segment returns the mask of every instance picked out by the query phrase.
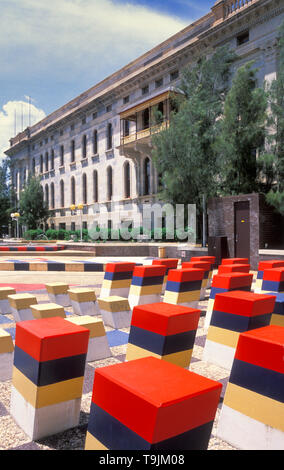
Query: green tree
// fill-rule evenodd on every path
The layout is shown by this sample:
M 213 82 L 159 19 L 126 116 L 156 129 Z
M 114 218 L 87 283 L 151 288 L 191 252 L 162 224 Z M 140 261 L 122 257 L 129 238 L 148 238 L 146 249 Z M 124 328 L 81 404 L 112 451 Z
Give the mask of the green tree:
M 268 96 L 263 86 L 262 88 L 256 86 L 257 78 L 257 70 L 252 68 L 254 63 L 250 62 L 238 69 L 233 79 L 231 88 L 226 97 L 224 108 L 224 113 L 220 121 L 220 134 L 216 140 L 215 148 L 222 166 L 222 171 L 220 174 L 220 188 L 223 194 L 243 194 L 258 191 L 261 185 L 259 170 L 259 166 L 257 160 L 257 154 L 264 145 L 266 133 Z
M 218 122 L 223 110 L 223 105 L 229 82 L 231 64 L 235 57 L 233 53 L 223 46 L 209 56 L 200 58 L 197 63 L 184 69 L 182 73 L 180 89 L 183 97 L 177 101 L 177 111 L 171 113 L 170 124 L 168 128 L 153 136 L 153 150 L 152 154 L 154 163 L 160 176 L 161 187 L 160 196 L 162 200 L 175 204 L 185 204 L 189 203 L 197 205 L 197 210 L 201 211 L 202 196 L 210 197 L 218 192 L 218 174 L 219 170 L 213 145 L 218 133 Z
M 40 179 L 35 176 L 30 176 L 24 189 L 21 194 L 19 204 L 19 211 L 21 215 L 20 221 L 27 226 L 28 229 L 37 229 L 40 223 L 44 222 L 48 219 L 49 215 L 49 211 L 44 201 L 44 196 L 42 187 L 40 183 Z
M 4 160 L 0 166 L 0 236 L 8 232 L 8 225 L 10 221 L 10 212 L 11 202 L 10 198 L 9 175 L 9 164 L 8 160 Z

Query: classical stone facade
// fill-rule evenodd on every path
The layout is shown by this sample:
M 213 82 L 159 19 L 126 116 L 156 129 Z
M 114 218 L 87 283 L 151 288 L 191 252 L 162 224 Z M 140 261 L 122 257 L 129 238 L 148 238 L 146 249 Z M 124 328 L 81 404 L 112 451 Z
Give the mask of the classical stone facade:
M 213 5 L 210 12 L 175 35 L 107 78 L 10 140 L 10 147 L 6 152 L 14 161 L 13 184 L 18 197 L 30 172 L 40 175 L 45 197 L 53 214 L 49 221 L 50 227 L 71 229 L 79 228 L 81 218 L 78 211 L 71 211 L 70 205 L 80 203 L 84 205 L 82 217 L 84 227 L 91 228 L 98 219 L 99 211 L 104 210 L 107 218 L 112 218 L 112 226 L 116 225 L 118 218 L 123 221 L 133 221 L 135 225 L 139 225 L 142 204 L 146 202 L 154 203 L 157 199 L 158 176 L 151 159 L 151 135 L 169 123 L 171 101 L 170 94 L 177 89 L 182 68 L 191 63 L 208 50 L 226 44 L 235 50 L 239 58 L 234 67 L 253 59 L 258 70 L 259 83 L 275 78 L 277 67 L 276 40 L 278 28 L 284 19 L 284 0 L 220 0 Z M 154 105 L 162 112 L 163 120 L 159 126 L 151 126 L 151 115 Z M 116 203 L 115 210 L 111 203 Z

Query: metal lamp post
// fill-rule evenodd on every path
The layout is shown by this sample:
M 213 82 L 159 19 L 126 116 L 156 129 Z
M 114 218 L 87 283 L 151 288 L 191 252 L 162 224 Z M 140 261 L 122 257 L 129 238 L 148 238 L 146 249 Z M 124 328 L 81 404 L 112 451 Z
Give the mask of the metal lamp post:
M 19 220 L 20 214 L 17 212 L 13 213 L 11 215 L 12 220 L 15 220 L 16 222 L 16 238 L 19 238 Z
M 80 242 L 84 241 L 83 240 L 83 231 L 82 216 L 84 205 L 82 204 L 78 204 L 77 206 L 74 204 L 73 203 L 70 207 L 70 209 L 73 213 L 77 208 L 80 212 Z

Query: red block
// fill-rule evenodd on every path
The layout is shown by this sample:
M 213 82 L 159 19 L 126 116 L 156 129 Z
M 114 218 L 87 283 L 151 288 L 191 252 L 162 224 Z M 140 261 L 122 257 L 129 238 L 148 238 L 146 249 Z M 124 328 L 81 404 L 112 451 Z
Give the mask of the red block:
M 105 272 L 128 272 L 133 271 L 136 265 L 135 263 L 129 262 L 118 262 L 116 263 L 107 263 L 105 268 Z
M 235 289 L 246 286 L 250 286 L 252 282 L 253 278 L 253 274 L 242 273 L 236 272 L 238 273 L 230 273 L 218 274 L 214 275 L 212 282 L 212 287 L 215 287 L 227 289 Z
M 169 271 L 168 276 L 168 281 L 181 282 L 193 281 L 198 280 L 203 280 L 204 274 L 204 270 L 198 269 L 178 269 L 174 270 L 174 269 Z
M 240 334 L 236 351 L 234 358 L 263 368 L 272 370 L 284 374 L 284 362 L 283 358 L 284 346 L 284 328 L 280 326 L 270 325 L 268 326 L 256 329 Z
M 48 318 L 18 322 L 16 325 L 16 334 L 15 341 L 16 345 L 36 360 L 40 362 L 52 360 L 74 355 L 84 354 L 87 352 L 89 339 L 89 330 L 83 327 L 74 324 L 60 317 Z
M 169 304 L 165 302 L 161 302 L 157 303 L 149 304 L 134 307 L 132 315 L 131 326 L 138 327 L 164 336 L 177 334 L 193 330 L 197 330 L 199 320 L 201 311 L 200 310 L 178 305 Z
M 284 267 L 284 261 L 278 260 L 267 260 L 265 261 L 260 261 L 258 265 L 258 271 L 263 271 L 266 269 L 268 269 L 280 267 Z
M 167 267 L 168 268 L 173 268 L 173 269 L 177 268 L 178 263 L 179 259 L 175 258 L 162 258 L 160 259 L 156 259 L 152 260 L 152 265 L 163 265 Z
M 228 273 L 235 272 L 240 272 L 249 273 L 250 269 L 250 265 L 248 264 L 234 264 L 230 265 L 224 264 L 226 265 L 220 265 L 218 269 L 218 274 Z
M 249 262 L 248 258 L 225 258 L 223 259 L 222 260 L 222 265 L 231 264 L 249 264 Z
M 183 262 L 182 265 L 182 269 L 202 269 L 207 272 L 211 270 L 211 263 L 203 261 L 191 261 L 189 262 Z
M 203 261 L 210 262 L 212 266 L 216 261 L 216 257 L 212 256 L 201 256 L 199 257 L 191 257 L 191 261 Z
M 284 267 L 277 267 L 279 268 L 266 269 L 264 270 L 263 275 L 263 280 L 266 280 L 279 282 L 284 281 Z
M 133 273 L 133 277 L 147 277 L 164 276 L 166 272 L 166 266 L 161 265 L 157 265 L 155 266 L 152 265 L 148 266 L 136 266 L 134 269 Z
M 216 412 L 222 387 L 220 383 L 201 376 L 170 363 L 153 357 L 148 357 L 96 369 L 92 400 L 98 406 L 149 442 L 154 443 L 170 438 L 213 420 Z
M 272 295 L 254 294 L 256 293 L 241 291 L 229 291 L 229 292 L 218 294 L 216 294 L 214 304 L 214 310 L 244 316 L 255 316 L 273 313 L 276 297 L 277 296 Z

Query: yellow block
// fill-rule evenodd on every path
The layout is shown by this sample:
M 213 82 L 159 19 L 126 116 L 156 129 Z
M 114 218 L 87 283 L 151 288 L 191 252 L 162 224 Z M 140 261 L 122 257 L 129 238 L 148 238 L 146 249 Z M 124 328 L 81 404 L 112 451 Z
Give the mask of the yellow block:
M 100 309 L 110 312 L 116 312 L 129 311 L 130 309 L 128 299 L 118 296 L 109 296 L 111 297 L 99 298 L 98 297 L 98 301 Z
M 14 271 L 14 263 L 12 262 L 0 262 L 0 271 Z
M 96 301 L 96 295 L 94 290 L 93 289 L 85 288 L 75 288 L 73 289 L 69 289 L 68 292 L 70 299 L 79 302 L 83 302 Z
M 161 294 L 162 290 L 162 284 L 160 285 L 141 286 L 137 286 L 131 285 L 130 288 L 129 295 L 139 296 L 144 295 L 150 295 L 157 294 Z
M 184 292 L 180 292 L 182 293 L 167 291 L 166 289 L 164 296 L 164 302 L 175 304 L 183 303 L 200 300 L 200 290 Z
M 264 424 L 280 430 L 284 432 L 284 404 L 280 402 L 254 392 L 231 383 L 228 382 L 224 399 L 224 404 L 251 418 L 263 423 Z
M 107 448 L 98 440 L 90 433 L 87 431 L 86 435 L 85 446 L 85 450 L 110 450 Z
M 225 345 L 234 348 L 236 348 L 238 342 L 239 336 L 240 333 L 210 325 L 208 330 L 207 339 L 217 343 Z
M 31 308 L 33 316 L 37 319 L 44 318 L 56 317 L 60 317 L 65 318 L 66 316 L 65 312 L 63 307 L 54 303 L 48 303 L 44 304 L 41 304 L 31 305 Z
M 66 320 L 71 322 L 75 324 L 86 328 L 89 329 L 90 333 L 90 338 L 97 337 L 105 336 L 106 334 L 103 322 L 104 321 L 96 319 L 92 316 L 86 315 L 85 316 L 67 317 Z
M 8 296 L 9 302 L 11 306 L 12 307 L 16 309 L 23 309 L 28 308 L 32 305 L 37 304 L 37 300 L 35 296 L 31 294 L 25 293 L 27 294 L 20 294 L 10 295 Z
M 271 321 L 270 320 L 270 325 L 273 325 L 280 326 L 284 327 L 284 316 L 282 315 L 276 314 L 272 314 Z
M 261 279 L 256 279 L 254 285 L 254 287 L 260 289 L 262 288 L 262 284 L 263 280 Z
M 5 300 L 9 297 L 7 296 L 10 295 L 16 294 L 16 290 L 14 288 L 10 287 L 0 287 L 0 300 Z
M 54 282 L 56 283 L 49 283 L 45 285 L 47 292 L 55 295 L 58 294 L 67 294 L 67 293 L 69 286 L 68 284 L 59 282 Z
M 126 356 L 126 360 L 128 361 L 142 358 L 151 356 L 161 359 L 161 356 L 151 352 L 152 351 L 147 350 L 132 344 L 133 343 L 128 343 L 127 347 Z
M 184 368 L 185 368 L 189 367 L 192 355 L 192 349 L 188 350 L 180 351 L 179 352 L 163 355 L 161 359 Z
M 29 270 L 32 271 L 48 271 L 48 264 L 44 262 L 30 262 L 29 265 Z
M 14 351 L 14 346 L 12 338 L 10 334 L 6 331 L 2 329 L 0 329 L 0 353 L 9 353 Z
M 82 263 L 65 263 L 65 271 L 68 272 L 83 272 L 84 270 L 84 264 Z
M 130 287 L 131 283 L 131 279 L 117 280 L 110 280 L 104 279 L 102 284 L 102 288 L 107 289 L 114 289 L 125 288 Z
M 59 382 L 49 385 L 38 387 L 23 374 L 14 366 L 13 369 L 12 384 L 28 403 L 29 403 L 35 408 L 39 408 L 79 398 L 82 396 L 84 377 L 80 377 L 64 381 Z

